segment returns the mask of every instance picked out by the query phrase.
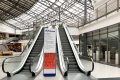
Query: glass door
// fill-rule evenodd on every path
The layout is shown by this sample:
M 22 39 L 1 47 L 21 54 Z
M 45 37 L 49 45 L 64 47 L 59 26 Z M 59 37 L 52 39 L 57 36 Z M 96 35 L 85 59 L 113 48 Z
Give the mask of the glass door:
M 118 65 L 118 58 L 119 60 L 118 55 L 118 31 L 116 31 L 108 33 L 108 62 L 109 64 L 113 64 Z
M 107 63 L 107 34 L 101 34 L 100 37 L 100 53 L 99 58 L 100 56 L 100 62 Z
M 93 49 L 92 47 L 93 51 L 93 58 L 95 61 L 99 61 L 99 50 L 98 52 L 99 48 L 99 35 L 95 35 L 94 37 L 93 35 Z

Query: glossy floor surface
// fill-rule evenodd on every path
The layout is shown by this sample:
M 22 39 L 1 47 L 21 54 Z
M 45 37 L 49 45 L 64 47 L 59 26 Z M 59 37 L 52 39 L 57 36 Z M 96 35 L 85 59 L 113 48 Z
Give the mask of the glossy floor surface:
M 98 63 L 95 62 L 94 66 L 95 65 L 94 71 L 92 72 L 92 76 L 96 77 L 97 78 L 111 78 L 120 77 L 120 68 L 107 65 Z M 42 72 L 33 80 L 73 80 L 73 78 L 77 80 L 77 78 L 81 77 L 79 76 L 84 76 L 84 75 L 72 73 L 71 74 L 70 72 L 68 76 L 70 77 L 63 78 L 63 77 L 60 72 L 61 71 L 57 70 L 57 75 L 54 77 L 45 77 L 43 76 L 43 72 Z M 6 78 L 6 74 L 2 72 L 2 68 L 1 65 L 2 61 L 6 58 L 6 56 L 4 57 L 0 57 L 0 80 L 4 78 L 5 76 Z M 14 56 L 21 54 L 19 53 L 14 53 L 15 55 Z M 17 75 L 20 76 L 24 76 L 22 75 Z
M 33 78 L 30 73 L 26 72 L 22 73 L 20 73 L 15 75 L 11 77 L 6 77 L 0 80 L 34 80 L 34 76 Z

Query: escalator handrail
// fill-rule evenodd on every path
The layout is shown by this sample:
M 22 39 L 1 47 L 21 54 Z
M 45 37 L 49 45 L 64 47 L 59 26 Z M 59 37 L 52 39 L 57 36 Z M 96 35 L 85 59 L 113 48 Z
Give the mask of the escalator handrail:
M 29 41 L 26 46 L 25 48 L 19 56 L 9 57 L 4 60 L 2 63 L 2 70 L 4 73 L 9 73 L 9 72 L 5 72 L 5 69 L 4 69 L 4 64 L 7 59 L 9 59 L 9 58 L 16 58 L 16 57 L 20 57 L 23 53 L 25 51 L 31 40 L 32 40 L 33 37 L 34 37 L 33 43 L 30 46 L 29 50 L 28 50 L 28 53 L 30 53 L 30 52 L 32 48 L 31 47 L 35 46 L 33 45 L 37 39 L 39 35 L 38 34 L 42 31 L 43 26 L 40 27 L 40 29 L 38 31 L 36 31 L 36 35 L 34 33 L 33 35 Z M 27 58 L 29 54 L 27 55 Z M 24 61 L 24 64 L 26 60 Z M 21 63 L 23 63 L 22 60 Z M 36 36 L 35 38 L 34 36 Z M 15 72 L 13 72 L 14 74 Z M 36 38 L 37 37 L 37 38 Z
M 69 32 L 65 24 L 63 24 L 63 27 L 67 36 L 68 40 L 70 44 L 74 54 L 79 67 L 85 74 L 89 74 L 90 71 L 87 71 L 82 64 L 79 58 L 79 56 L 78 51 L 75 50 L 75 46 L 73 42 L 75 40 L 72 40 L 72 37 L 71 37 Z
M 90 61 L 91 59 L 92 65 L 92 69 L 90 71 L 91 73 L 94 69 L 94 62 L 93 58 L 85 56 L 81 56 L 79 57 L 89 58 Z
M 63 76 L 65 76 L 65 74 L 67 71 L 67 70 L 65 66 L 64 60 L 64 56 L 61 43 L 59 32 L 58 28 L 58 24 L 56 27 L 57 31 L 57 44 L 58 48 L 59 58 L 60 69 L 62 73 Z
M 40 53 L 41 54 L 39 54 L 35 57 L 30 59 L 29 69 L 30 73 L 32 73 L 33 76 L 36 76 L 36 73 L 41 71 L 42 66 L 38 66 L 42 64 L 41 61 L 43 62 L 44 61 L 40 59 L 42 58 L 43 60 L 43 47 L 41 51 Z M 39 60 L 35 69 L 33 70 L 31 70 L 31 69 L 33 62 L 38 56 L 39 58 Z
M 3 60 L 2 65 L 2 70 L 4 73 L 8 73 L 6 72 L 5 72 L 4 68 L 4 64 L 7 58 Z

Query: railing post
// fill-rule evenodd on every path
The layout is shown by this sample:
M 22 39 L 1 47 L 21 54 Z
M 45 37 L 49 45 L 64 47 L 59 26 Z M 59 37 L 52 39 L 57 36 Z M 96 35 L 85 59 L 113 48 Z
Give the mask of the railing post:
M 89 25 L 90 23 L 90 13 L 89 15 Z
M 119 0 L 117 0 L 117 11 L 119 11 Z
M 96 19 L 98 19 L 98 7 L 96 10 Z
M 105 3 L 105 14 L 107 18 L 107 3 Z

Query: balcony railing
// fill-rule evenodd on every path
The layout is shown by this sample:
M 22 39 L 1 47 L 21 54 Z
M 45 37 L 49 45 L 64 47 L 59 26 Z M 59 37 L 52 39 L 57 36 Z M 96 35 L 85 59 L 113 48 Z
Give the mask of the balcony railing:
M 106 16 L 113 12 L 118 11 L 119 11 L 120 7 L 120 0 L 109 0 L 109 1 L 102 5 L 96 9 L 93 11 L 95 11 L 93 15 L 92 13 L 87 14 L 87 20 L 86 24 L 90 23 L 101 18 Z M 80 26 L 82 26 L 86 25 L 84 24 L 82 25 Z

